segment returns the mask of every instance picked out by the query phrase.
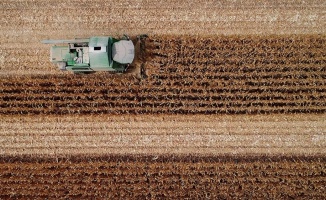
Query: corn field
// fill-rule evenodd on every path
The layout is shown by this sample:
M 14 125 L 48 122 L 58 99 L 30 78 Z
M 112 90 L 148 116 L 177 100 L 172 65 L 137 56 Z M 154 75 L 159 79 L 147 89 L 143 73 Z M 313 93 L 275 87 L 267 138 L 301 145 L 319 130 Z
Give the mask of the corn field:
M 326 3 L 322 0 L 268 0 L 257 1 L 253 0 L 195 0 L 191 1 L 173 0 L 110 0 L 1 0 L 0 6 L 0 199 L 325 199 L 326 111 Z M 120 38 L 124 33 L 132 37 L 143 34 L 148 34 L 144 64 L 147 78 L 139 79 L 134 69 L 125 74 L 96 73 L 85 75 L 76 75 L 58 70 L 49 60 L 51 45 L 41 44 L 41 40 L 85 38 L 96 36 L 109 36 Z
M 60 75 L 8 76 L 0 79 L 0 113 L 8 115 L 13 114 L 174 114 L 255 114 L 324 113 L 326 109 L 326 51 L 325 47 L 326 41 L 325 36 L 306 35 L 300 36 L 219 37 L 169 36 L 153 36 L 148 43 L 146 66 L 148 78 L 140 81 L 131 76 L 103 74 L 76 76 L 70 74 Z

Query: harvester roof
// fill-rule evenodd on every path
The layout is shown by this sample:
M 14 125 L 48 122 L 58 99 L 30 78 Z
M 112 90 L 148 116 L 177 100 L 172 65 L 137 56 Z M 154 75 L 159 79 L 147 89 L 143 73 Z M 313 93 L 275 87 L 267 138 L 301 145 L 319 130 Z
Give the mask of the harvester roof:
M 90 65 L 95 68 L 106 68 L 111 63 L 109 63 L 111 59 L 109 58 L 108 51 L 108 47 L 109 37 L 92 37 L 90 38 L 89 47 L 89 55 Z

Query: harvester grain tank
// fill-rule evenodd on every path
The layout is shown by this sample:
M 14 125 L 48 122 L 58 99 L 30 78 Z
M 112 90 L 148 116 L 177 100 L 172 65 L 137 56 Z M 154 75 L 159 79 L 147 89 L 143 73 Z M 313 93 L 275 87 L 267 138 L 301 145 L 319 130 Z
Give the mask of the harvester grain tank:
M 57 65 L 60 70 L 67 71 L 72 71 L 75 73 L 90 73 L 98 71 L 123 72 L 127 71 L 128 67 L 134 64 L 136 54 L 141 54 L 140 49 L 135 49 L 136 44 L 144 41 L 147 35 L 138 36 L 134 42 L 127 36 L 125 34 L 120 40 L 109 36 L 107 37 L 102 36 L 86 38 L 87 39 L 61 40 L 43 40 L 42 43 L 55 45 L 51 47 L 50 60 L 52 63 Z

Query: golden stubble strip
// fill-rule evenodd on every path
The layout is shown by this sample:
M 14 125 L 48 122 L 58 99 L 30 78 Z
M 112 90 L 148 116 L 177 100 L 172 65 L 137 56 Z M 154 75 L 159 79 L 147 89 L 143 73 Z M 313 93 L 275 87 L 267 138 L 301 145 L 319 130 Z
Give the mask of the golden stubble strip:
M 35 117 L 1 116 L 0 136 L 0 154 L 5 155 L 41 154 L 48 155 L 105 154 L 167 154 L 171 153 L 184 154 L 218 155 L 223 154 L 263 154 L 318 155 L 326 153 L 326 128 L 326 115 L 310 115 L 235 115 L 219 115 L 215 116 L 197 115 L 188 116 L 182 115 L 151 115 L 129 116 L 111 116 L 107 115 L 97 116 L 39 116 Z

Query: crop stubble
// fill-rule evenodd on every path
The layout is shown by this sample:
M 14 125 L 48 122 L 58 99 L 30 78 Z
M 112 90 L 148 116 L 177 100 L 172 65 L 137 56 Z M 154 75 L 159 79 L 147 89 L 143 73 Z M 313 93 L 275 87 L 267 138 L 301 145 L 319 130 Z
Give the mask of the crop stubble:
M 53 156 L 64 155 L 78 155 L 82 154 L 91 155 L 114 154 L 152 154 L 157 155 L 172 154 L 183 155 L 187 154 L 198 155 L 220 155 L 229 154 L 240 155 L 275 155 L 279 154 L 288 155 L 325 155 L 326 140 L 325 135 L 326 126 L 325 121 L 325 115 L 304 115 L 289 115 L 245 116 L 241 115 L 233 116 L 218 116 L 196 115 L 192 116 L 176 115 L 168 115 L 114 116 L 110 115 L 90 116 L 61 116 L 21 117 L 2 116 L 2 122 L 0 128 L 0 154 L 8 156 L 13 155 L 49 155 Z

